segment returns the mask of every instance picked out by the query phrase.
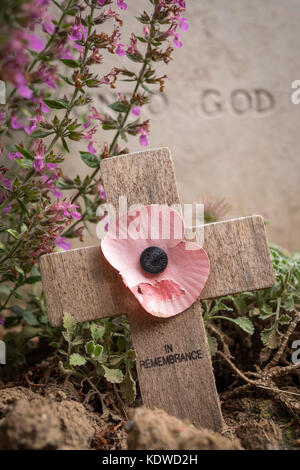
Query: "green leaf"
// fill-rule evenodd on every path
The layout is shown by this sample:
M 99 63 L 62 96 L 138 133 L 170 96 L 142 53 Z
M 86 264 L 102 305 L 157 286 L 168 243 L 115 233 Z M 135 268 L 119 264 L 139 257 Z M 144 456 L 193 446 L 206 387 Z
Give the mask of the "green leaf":
M 64 148 L 67 152 L 69 152 L 69 148 L 65 139 L 63 138 L 65 137 L 61 137 L 62 144 Z
M 44 101 L 48 107 L 49 106 L 52 109 L 68 109 L 68 103 L 63 100 L 56 100 L 48 99 L 44 99 Z
M 36 282 L 40 282 L 41 280 L 41 276 L 32 276 L 25 279 L 24 284 L 35 284 Z
M 123 380 L 120 386 L 120 390 L 122 395 L 124 399 L 128 404 L 132 404 L 134 401 L 136 397 L 136 383 L 132 377 L 132 376 L 129 369 L 127 371 Z
M 38 320 L 32 312 L 25 312 L 23 316 L 28 325 L 33 326 L 38 326 L 39 324 Z
M 0 294 L 2 294 L 8 296 L 10 294 L 11 290 L 8 286 L 4 285 L 0 285 Z
M 101 325 L 97 325 L 96 323 L 92 323 L 90 328 L 91 334 L 92 337 L 95 343 L 97 343 L 97 340 L 102 339 L 105 332 L 105 327 Z
M 279 336 L 276 329 L 276 323 L 269 329 L 265 329 L 262 331 L 260 336 L 263 343 L 266 346 L 270 349 L 275 349 L 279 344 Z
M 67 332 L 70 337 L 72 336 L 75 331 L 76 327 L 76 322 L 74 318 L 71 314 L 67 313 L 64 313 L 63 320 L 63 326 L 64 328 Z
M 279 317 L 278 322 L 283 325 L 288 324 L 291 322 L 292 318 L 291 316 L 287 314 L 284 314 Z
M 38 131 L 34 131 L 31 135 L 31 137 L 38 138 L 44 138 L 54 133 L 54 131 L 46 132 L 42 132 L 44 131 L 36 130 Z
M 231 319 L 234 323 L 238 325 L 242 330 L 251 335 L 254 333 L 254 327 L 252 323 L 249 318 L 243 317 L 239 317 L 235 319 Z
M 61 62 L 68 67 L 73 68 L 78 68 L 80 67 L 80 63 L 77 61 L 70 59 L 62 59 Z
M 28 150 L 27 150 L 21 146 L 17 145 L 16 144 L 16 149 L 26 158 L 30 160 L 33 160 L 34 159 L 34 155 Z
M 72 346 L 76 346 L 80 345 L 84 343 L 84 338 L 80 336 L 77 336 L 72 342 Z
M 10 234 L 14 239 L 19 240 L 20 236 L 19 238 L 19 234 L 16 230 L 12 229 L 7 229 L 6 232 Z
M 90 153 L 81 151 L 80 154 L 82 160 L 85 164 L 91 168 L 99 168 L 100 164 L 99 158 L 97 156 Z
M 111 109 L 117 112 L 118 112 L 122 113 L 127 111 L 128 109 L 128 104 L 121 101 L 118 101 L 108 105 Z
M 86 364 L 86 359 L 81 355 L 77 353 L 73 353 L 70 357 L 70 365 L 75 366 L 82 366 Z
M 103 350 L 103 346 L 98 344 L 98 345 L 95 346 L 93 354 L 95 358 L 99 359 L 102 354 Z
M 104 130 L 112 130 L 117 128 L 117 123 L 103 123 L 102 128 Z
M 108 382 L 113 383 L 120 383 L 124 380 L 124 376 L 121 370 L 117 369 L 110 369 L 103 365 L 102 366 L 102 367 L 104 371 L 104 376 Z
M 128 58 L 134 62 L 139 63 L 143 62 L 143 57 L 141 55 L 129 54 L 128 53 L 126 54 L 127 58 Z
M 95 348 L 95 345 L 93 341 L 88 341 L 90 342 L 86 343 L 85 347 L 86 353 L 90 355 L 91 356 L 92 356 Z
M 31 169 L 33 166 L 33 164 L 32 160 L 29 160 L 25 158 L 21 158 L 23 159 L 16 159 L 15 162 L 20 166 L 23 168 L 27 169 Z
M 207 336 L 209 349 L 211 356 L 214 356 L 218 349 L 218 344 L 217 339 L 213 336 L 212 336 L 207 333 Z

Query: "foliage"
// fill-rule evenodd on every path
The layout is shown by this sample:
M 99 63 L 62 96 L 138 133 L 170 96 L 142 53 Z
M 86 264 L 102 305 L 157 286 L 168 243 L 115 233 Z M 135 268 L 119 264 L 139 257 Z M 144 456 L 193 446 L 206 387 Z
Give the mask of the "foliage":
M 52 343 L 53 347 L 58 348 L 58 351 L 64 360 L 59 362 L 59 366 L 62 373 L 69 376 L 73 376 L 81 382 L 85 380 L 97 387 L 103 376 L 110 384 L 119 384 L 121 392 L 124 398 L 128 403 L 132 403 L 136 396 L 135 373 L 135 354 L 134 350 L 130 348 L 130 334 L 128 322 L 125 318 L 105 319 L 92 322 L 84 322 L 77 325 L 71 314 L 65 313 L 63 321 L 63 329 L 62 334 L 66 343 L 60 347 L 58 343 Z
M 100 163 L 103 158 L 129 152 L 120 146 L 120 141 L 127 142 L 127 135 L 138 136 L 141 146 L 147 146 L 150 123 L 141 119 L 141 108 L 150 102 L 154 93 L 163 91 L 166 76 L 158 76 L 155 69 L 158 62 L 169 63 L 174 47 L 181 47 L 178 30 L 185 31 L 188 23 L 182 16 L 186 4 L 181 0 L 149 0 L 150 12 L 144 11 L 137 19 L 137 33 L 132 32 L 126 45 L 121 39 L 122 26 L 127 17 L 125 0 L 70 0 L 52 1 L 50 16 L 50 0 L 13 0 L 0 5 L 0 78 L 7 86 L 7 103 L 0 108 L 0 214 L 0 284 L 3 288 L 0 305 L 0 315 L 7 312 L 9 304 L 23 287 L 33 282 L 32 269 L 41 255 L 58 249 L 70 249 L 70 239 L 75 238 L 82 240 L 89 223 L 95 223 L 101 219 L 96 214 L 96 208 L 106 200 L 101 181 Z M 117 89 L 117 100 L 108 105 L 112 113 L 100 114 L 90 94 L 91 89 Z M 85 164 L 88 172 L 74 177 L 64 173 L 61 163 L 75 158 L 74 152 Z M 118 67 L 114 66 L 108 73 L 102 72 L 107 56 L 113 54 Z M 121 86 L 125 80 L 133 91 L 125 96 Z M 71 142 L 77 142 L 77 151 L 72 151 Z M 103 140 L 100 144 L 96 131 Z
M 229 321 L 234 323 L 245 332 L 249 334 L 253 334 L 255 330 L 255 325 L 260 331 L 260 337 L 263 345 L 270 349 L 274 349 L 278 348 L 282 336 L 295 314 L 300 308 L 300 254 L 296 253 L 291 256 L 286 253 L 281 249 L 273 245 L 270 248 L 276 280 L 275 285 L 271 288 L 259 291 L 242 293 L 234 296 L 227 296 L 216 300 L 204 302 L 204 319 L 207 325 L 219 320 Z M 217 351 L 217 337 L 209 335 L 209 343 L 213 354 Z

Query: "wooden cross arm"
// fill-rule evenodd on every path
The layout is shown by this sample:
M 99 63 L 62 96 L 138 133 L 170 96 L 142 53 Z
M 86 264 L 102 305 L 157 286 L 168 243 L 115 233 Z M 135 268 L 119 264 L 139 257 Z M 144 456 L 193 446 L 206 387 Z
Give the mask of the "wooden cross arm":
M 84 321 L 129 313 L 137 310 L 138 302 L 123 283 L 119 275 L 106 261 L 103 256 L 99 245 L 42 256 L 41 261 L 41 270 L 49 316 L 52 324 L 57 327 L 61 322 L 64 312 L 70 312 L 77 321 Z M 211 271 L 207 282 L 201 296 L 202 299 L 215 298 L 230 294 L 266 288 L 274 285 L 274 275 L 268 247 L 266 240 L 264 223 L 260 216 L 254 216 L 204 225 L 205 242 L 204 246 L 209 256 L 211 264 Z

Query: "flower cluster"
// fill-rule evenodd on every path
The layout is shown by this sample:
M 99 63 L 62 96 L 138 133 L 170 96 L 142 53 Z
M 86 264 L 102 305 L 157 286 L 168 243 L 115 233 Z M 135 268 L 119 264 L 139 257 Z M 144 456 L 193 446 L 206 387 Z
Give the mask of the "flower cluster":
M 0 202 L 1 224 L 0 257 L 0 283 L 9 281 L 20 286 L 42 254 L 51 252 L 54 248 L 69 249 L 72 237 L 82 239 L 87 223 L 97 223 L 96 209 L 106 198 L 101 179 L 100 168 L 101 159 L 128 152 L 121 142 L 126 144 L 128 135 L 137 136 L 142 147 L 149 144 L 150 122 L 143 119 L 143 107 L 150 102 L 153 92 L 164 90 L 166 75 L 157 75 L 154 67 L 158 61 L 166 64 L 170 61 L 174 47 L 182 47 L 182 33 L 189 28 L 185 15 L 185 2 L 177 0 L 149 0 L 150 12 L 144 11 L 137 19 L 137 30 L 127 38 L 122 33 L 123 23 L 129 13 L 128 2 L 121 0 L 68 0 L 52 3 L 49 12 L 50 0 L 11 0 L 6 12 L 0 5 L 0 80 L 5 82 L 7 90 L 6 105 L 0 107 L 0 132 L 5 138 L 5 148 L 0 139 Z M 104 114 L 98 110 L 90 94 L 93 89 L 119 88 L 123 79 L 132 83 L 132 93 L 117 92 L 117 99 L 109 105 L 111 112 Z M 76 159 L 75 152 L 88 167 L 87 175 L 71 177 L 65 174 L 61 164 L 68 158 Z M 114 54 L 118 65 L 103 72 L 107 54 Z M 70 149 L 71 142 L 77 142 L 77 152 Z M 105 22 L 105 32 L 100 29 Z M 106 130 L 108 137 L 102 138 Z

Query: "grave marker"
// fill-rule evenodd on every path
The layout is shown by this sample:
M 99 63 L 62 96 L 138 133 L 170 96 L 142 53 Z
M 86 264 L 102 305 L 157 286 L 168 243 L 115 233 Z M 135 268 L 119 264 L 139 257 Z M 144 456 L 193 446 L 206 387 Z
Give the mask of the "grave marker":
M 180 418 L 187 418 L 196 425 L 220 431 L 222 427 L 222 418 L 201 311 L 200 299 L 183 313 L 167 319 L 153 317 L 144 310 L 122 281 L 120 275 L 106 262 L 99 245 L 42 256 L 41 261 L 41 270 L 46 302 L 52 325 L 59 325 L 65 312 L 71 313 L 79 322 L 123 314 L 127 314 L 131 328 L 133 344 L 137 352 L 137 368 L 139 383 L 144 404 L 149 407 L 158 407 Z M 230 294 L 269 287 L 274 284 L 274 275 L 263 222 L 261 216 L 255 216 L 206 225 L 204 247 L 210 259 L 211 269 L 209 278 L 201 295 L 202 300 Z M 135 204 L 179 204 L 179 199 L 171 156 L 167 147 L 123 156 L 113 157 L 102 161 L 101 171 L 108 202 L 118 210 L 119 195 L 127 195 L 128 206 Z

